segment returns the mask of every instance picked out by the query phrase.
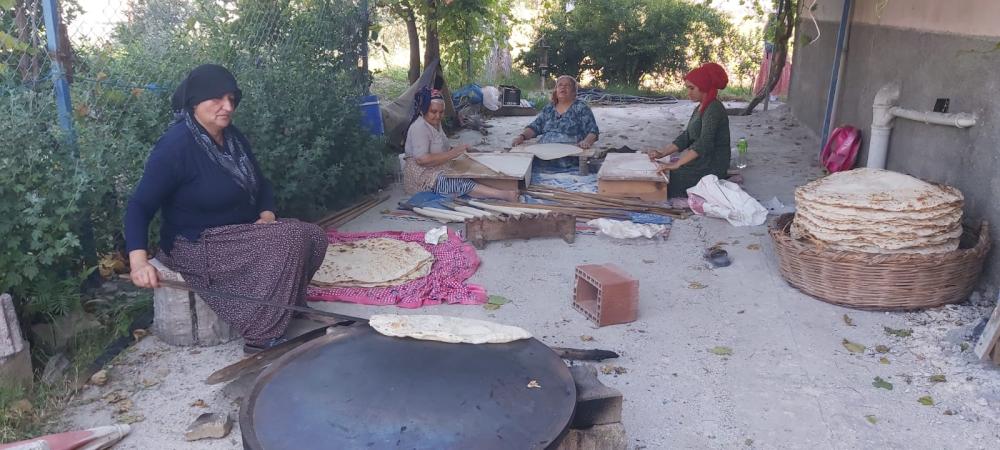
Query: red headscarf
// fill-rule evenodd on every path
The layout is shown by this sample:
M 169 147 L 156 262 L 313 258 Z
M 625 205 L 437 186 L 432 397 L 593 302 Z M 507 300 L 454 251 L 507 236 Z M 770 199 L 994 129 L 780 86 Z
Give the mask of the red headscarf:
M 714 63 L 706 63 L 701 66 L 689 72 L 684 79 L 695 85 L 704 95 L 701 101 L 699 109 L 699 113 L 703 113 L 709 104 L 717 98 L 718 90 L 724 89 L 728 84 L 728 77 L 724 68 L 718 64 Z

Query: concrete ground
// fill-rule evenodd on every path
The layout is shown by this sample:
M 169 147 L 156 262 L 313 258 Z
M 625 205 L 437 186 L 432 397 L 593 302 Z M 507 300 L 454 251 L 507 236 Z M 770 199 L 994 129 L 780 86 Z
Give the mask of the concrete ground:
M 736 228 L 721 220 L 695 217 L 675 222 L 668 240 L 616 241 L 605 237 L 582 235 L 572 245 L 556 239 L 490 243 L 480 254 L 482 265 L 471 281 L 513 301 L 492 312 L 478 306 L 439 306 L 415 310 L 330 303 L 312 305 L 325 310 L 360 316 L 389 312 L 405 314 L 422 313 L 481 318 L 523 327 L 549 345 L 616 350 L 622 357 L 599 365 L 620 366 L 619 374 L 602 375 L 602 381 L 624 392 L 624 422 L 632 449 L 691 448 L 1000 448 L 1000 371 L 975 360 L 971 330 L 991 309 L 993 296 L 974 294 L 971 302 L 915 313 L 883 313 L 856 311 L 822 303 L 788 286 L 781 278 L 766 226 Z M 231 411 L 234 415 L 252 380 L 246 378 L 225 386 L 206 386 L 201 381 L 213 371 L 242 357 L 238 342 L 210 348 L 172 348 L 152 337 L 142 340 L 115 363 L 108 386 L 87 388 L 66 410 L 64 429 L 104 425 L 120 420 L 135 421 L 132 434 L 118 447 L 132 449 L 241 448 L 238 425 L 225 440 L 183 442 L 184 428 L 204 411 Z M 744 171 L 746 191 L 763 201 L 774 197 L 790 205 L 794 188 L 821 175 L 816 159 L 818 140 L 778 108 L 767 113 L 731 118 L 733 137 L 746 136 L 750 143 L 751 166 Z M 640 319 L 632 324 L 596 328 L 570 305 L 574 267 L 583 263 L 616 263 L 640 280 Z M 595 108 L 603 133 L 599 146 L 643 148 L 668 142 L 682 127 L 694 106 L 687 104 Z M 398 189 L 390 200 L 343 227 L 346 231 L 427 230 L 437 223 L 383 218 L 380 212 L 400 199 Z M 530 118 L 497 118 L 488 137 L 465 131 L 460 139 L 488 148 L 504 147 Z M 734 264 L 722 269 L 708 269 L 701 256 L 705 248 L 721 243 L 730 253 Z M 913 329 L 910 337 L 889 336 L 883 328 Z M 842 343 L 844 339 L 866 346 L 863 353 L 851 353 Z M 893 385 L 891 390 L 873 386 L 876 376 Z M 105 397 L 116 392 L 128 400 L 113 403 Z M 716 355 L 710 349 L 728 347 L 732 355 Z M 934 405 L 922 405 L 917 399 L 930 396 Z M 876 345 L 888 346 L 888 353 L 875 352 Z

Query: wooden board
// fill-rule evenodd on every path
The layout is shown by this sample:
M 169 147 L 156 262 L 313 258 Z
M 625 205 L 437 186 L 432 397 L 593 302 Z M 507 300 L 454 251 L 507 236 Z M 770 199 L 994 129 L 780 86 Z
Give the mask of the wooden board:
M 526 180 L 530 179 L 531 166 L 533 158 L 532 154 L 512 153 L 477 153 L 475 154 L 465 154 L 449 162 L 443 173 L 446 178 L 498 179 L 505 179 Z
M 998 305 L 993 312 L 974 348 L 974 352 L 980 359 L 987 360 L 992 359 L 994 363 L 1000 364 L 1000 345 L 997 344 L 1000 339 L 1000 305 Z
M 576 217 L 569 215 L 553 213 L 513 218 L 509 217 L 499 218 L 495 217 L 470 219 L 465 222 L 466 228 L 466 238 L 478 249 L 484 249 L 487 242 L 510 239 L 526 239 L 542 237 L 560 237 L 568 243 L 574 242 L 576 230 Z
M 521 187 L 522 180 L 514 179 L 503 179 L 481 178 L 473 178 L 474 181 L 479 184 L 496 189 L 508 191 L 518 191 Z M 528 179 L 523 182 L 527 183 Z
M 662 202 L 668 199 L 667 185 L 661 177 L 659 181 L 636 181 L 608 180 L 598 179 L 598 194 L 623 198 L 633 198 L 651 202 Z
M 598 180 L 635 181 L 647 181 L 665 183 L 666 181 L 663 176 L 658 173 L 656 164 L 649 160 L 648 156 L 644 153 L 610 153 L 606 157 L 598 173 Z

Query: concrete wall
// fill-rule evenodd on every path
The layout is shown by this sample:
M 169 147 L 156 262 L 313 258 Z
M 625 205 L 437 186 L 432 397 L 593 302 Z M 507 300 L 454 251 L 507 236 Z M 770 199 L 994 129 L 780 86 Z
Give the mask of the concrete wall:
M 877 89 L 896 80 L 902 85 L 899 107 L 931 111 L 936 98 L 950 98 L 950 112 L 971 112 L 979 115 L 979 125 L 967 130 L 922 124 L 897 118 L 891 139 L 887 168 L 931 181 L 949 184 L 960 188 L 966 197 L 966 217 L 973 220 L 987 219 L 993 224 L 991 235 L 1000 238 L 1000 175 L 1000 97 L 1000 38 L 889 26 L 855 21 L 852 26 L 845 76 L 841 81 L 842 92 L 834 125 L 849 124 L 859 127 L 867 138 L 872 117 L 872 102 Z M 793 114 L 807 126 L 819 134 L 822 126 L 834 55 L 840 9 L 833 21 L 819 21 L 821 39 L 813 44 L 796 48 L 789 101 Z M 971 26 L 983 22 L 987 12 L 992 23 L 1000 23 L 1000 1 L 979 10 L 958 8 L 955 3 L 986 3 L 988 2 L 940 2 L 966 15 L 972 31 L 979 33 L 984 30 Z M 910 13 L 920 12 L 928 14 L 940 8 L 910 4 L 929 4 L 932 0 L 914 0 L 910 2 L 890 1 L 882 17 L 886 18 L 894 6 Z M 994 251 L 984 279 L 993 287 L 1000 286 L 999 251 Z M 804 15 L 796 39 L 801 44 L 816 35 L 815 28 Z M 910 23 L 921 23 L 932 18 L 910 16 Z M 867 154 L 867 140 L 858 159 L 862 166 Z M 828 9 L 833 4 L 839 9 L 840 2 L 823 2 Z M 869 6 L 874 2 L 858 1 Z
M 995 0 L 855 0 L 853 23 L 876 24 L 888 27 L 975 36 L 1000 36 L 1000 27 L 997 27 L 997 20 L 1000 16 L 1000 3 Z M 816 2 L 816 8 L 811 13 L 817 20 L 839 22 L 842 12 L 843 0 L 821 0 Z M 803 18 L 808 19 L 810 13 L 803 11 Z

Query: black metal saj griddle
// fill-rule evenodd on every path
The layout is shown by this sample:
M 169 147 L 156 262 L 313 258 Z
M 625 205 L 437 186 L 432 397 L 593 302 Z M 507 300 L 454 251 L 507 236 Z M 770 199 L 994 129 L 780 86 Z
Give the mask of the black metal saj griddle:
M 567 366 L 554 351 L 534 338 L 505 344 L 453 344 L 383 336 L 367 326 L 358 326 L 311 341 L 286 354 L 258 377 L 241 410 L 240 421 L 245 447 L 256 450 L 307 449 L 537 449 L 554 446 L 569 426 L 576 404 L 576 388 Z

